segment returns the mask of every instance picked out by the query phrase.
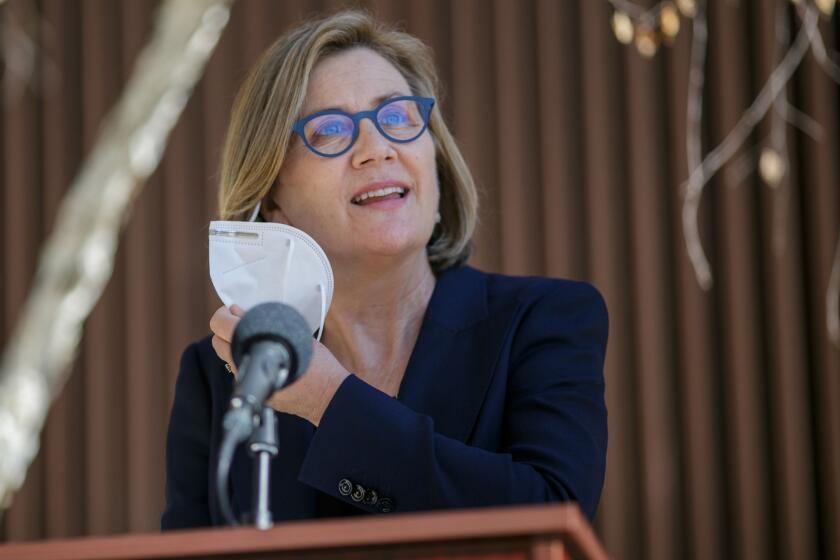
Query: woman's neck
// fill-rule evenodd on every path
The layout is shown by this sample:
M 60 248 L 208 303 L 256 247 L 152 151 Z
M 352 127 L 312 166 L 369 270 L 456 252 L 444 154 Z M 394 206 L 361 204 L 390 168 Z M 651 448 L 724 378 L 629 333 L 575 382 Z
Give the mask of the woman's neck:
M 435 278 L 424 252 L 421 257 L 384 267 L 340 267 L 335 270 L 336 283 L 332 302 L 325 326 L 323 342 L 345 367 L 381 389 L 395 391 L 416 341 L 424 315 L 435 286 Z

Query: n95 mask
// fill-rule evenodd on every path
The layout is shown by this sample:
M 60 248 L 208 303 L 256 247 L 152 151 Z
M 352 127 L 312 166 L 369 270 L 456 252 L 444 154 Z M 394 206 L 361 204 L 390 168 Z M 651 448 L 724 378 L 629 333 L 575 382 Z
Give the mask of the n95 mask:
M 236 221 L 211 221 L 209 231 L 209 268 L 213 286 L 225 306 L 237 305 L 246 311 L 259 303 L 277 301 L 291 305 L 305 318 L 313 333 L 318 332 L 318 341 L 322 336 L 325 318 L 331 302 L 334 284 L 331 266 L 324 251 L 308 234 L 296 228 L 283 224 L 254 221 L 259 211 L 259 204 L 248 222 Z

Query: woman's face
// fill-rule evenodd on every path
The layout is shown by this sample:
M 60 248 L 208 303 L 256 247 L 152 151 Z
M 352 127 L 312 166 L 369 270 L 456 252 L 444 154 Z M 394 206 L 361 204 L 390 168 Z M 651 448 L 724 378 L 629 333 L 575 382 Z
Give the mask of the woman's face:
M 287 223 L 307 232 L 319 243 L 333 262 L 351 259 L 354 264 L 367 257 L 404 257 L 423 252 L 433 230 L 439 199 L 434 143 L 428 130 L 411 143 L 394 143 L 383 137 L 368 118 L 360 122 L 359 136 L 352 148 L 341 156 L 328 158 L 314 154 L 296 134 L 271 194 L 273 204 L 268 204 L 264 213 L 268 220 Z M 387 97 L 412 94 L 406 81 L 397 69 L 374 51 L 363 48 L 355 48 L 326 57 L 316 65 L 311 75 L 302 117 L 326 109 L 339 109 L 351 113 L 374 109 Z M 395 185 L 406 190 L 404 195 L 394 194 L 359 201 L 359 195 Z

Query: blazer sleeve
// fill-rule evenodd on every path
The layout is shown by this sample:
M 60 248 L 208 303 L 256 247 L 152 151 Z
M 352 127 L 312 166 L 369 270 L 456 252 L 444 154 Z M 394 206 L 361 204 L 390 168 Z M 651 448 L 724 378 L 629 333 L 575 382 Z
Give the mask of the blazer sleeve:
M 211 525 L 208 490 L 208 472 L 211 431 L 211 395 L 206 379 L 202 373 L 196 344 L 189 345 L 182 355 L 166 442 L 166 506 L 161 519 L 162 530 L 207 526 Z
M 598 290 L 584 283 L 562 283 L 559 289 L 543 294 L 525 311 L 514 333 L 509 357 L 501 446 L 492 452 L 437 434 L 431 417 L 417 413 L 353 376 L 345 380 L 328 406 L 313 439 L 299 475 L 300 481 L 367 511 L 404 511 L 575 500 L 591 519 L 595 514 L 604 478 L 607 438 L 603 369 L 608 327 L 606 308 Z M 369 496 L 368 486 L 377 490 L 377 498 Z

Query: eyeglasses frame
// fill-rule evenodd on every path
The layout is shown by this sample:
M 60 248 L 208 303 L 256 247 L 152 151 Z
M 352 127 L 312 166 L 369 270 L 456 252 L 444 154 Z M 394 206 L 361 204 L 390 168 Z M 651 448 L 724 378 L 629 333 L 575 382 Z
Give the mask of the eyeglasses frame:
M 431 112 L 435 104 L 435 98 L 417 96 L 397 96 L 385 100 L 372 110 L 358 112 L 354 114 L 336 109 L 326 109 L 307 116 L 295 123 L 292 129 L 303 141 L 307 148 L 317 155 L 328 158 L 341 156 L 351 149 L 355 144 L 359 135 L 361 121 L 366 118 L 370 119 L 381 135 L 390 141 L 402 144 L 412 142 L 421 136 L 427 130 Z M 348 146 L 337 154 L 326 154 L 317 150 L 308 142 L 305 132 L 305 125 L 310 121 L 318 117 L 331 114 L 347 116 L 353 123 L 353 136 Z M 421 113 L 424 123 L 422 128 L 414 137 L 407 139 L 394 138 L 385 132 L 376 118 L 379 111 L 386 106 L 394 102 L 406 100 L 417 102 L 421 109 Z

